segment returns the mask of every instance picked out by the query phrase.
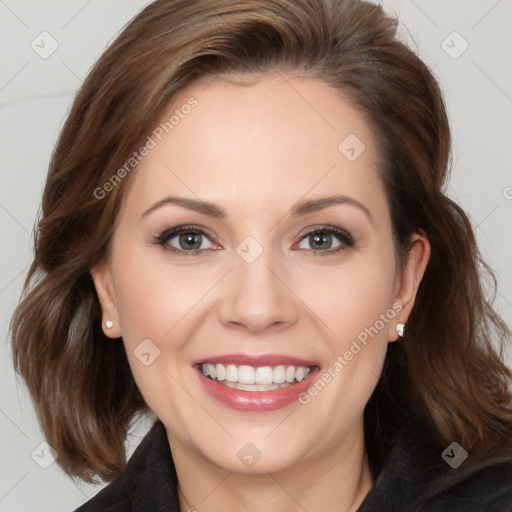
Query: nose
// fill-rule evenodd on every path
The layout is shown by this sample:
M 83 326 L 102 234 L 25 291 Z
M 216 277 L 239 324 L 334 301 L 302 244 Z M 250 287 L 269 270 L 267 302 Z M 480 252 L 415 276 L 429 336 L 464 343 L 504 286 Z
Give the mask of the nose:
M 250 263 L 234 254 L 234 267 L 223 282 L 221 291 L 222 295 L 220 311 L 220 318 L 223 324 L 231 328 L 237 328 L 254 334 L 263 332 L 269 329 L 283 329 L 294 324 L 297 320 L 300 308 L 300 301 L 293 289 L 293 280 L 290 270 L 270 257 L 271 250 L 266 250 L 254 261 Z

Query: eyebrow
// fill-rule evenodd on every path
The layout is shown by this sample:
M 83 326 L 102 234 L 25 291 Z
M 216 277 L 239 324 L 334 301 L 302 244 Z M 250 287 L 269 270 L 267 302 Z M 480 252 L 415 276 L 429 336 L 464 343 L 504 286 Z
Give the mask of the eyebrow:
M 373 223 L 373 219 L 370 210 L 364 205 L 353 198 L 341 195 L 334 195 L 323 197 L 316 199 L 300 201 L 293 206 L 291 210 L 291 216 L 294 217 L 302 216 L 310 213 L 322 210 L 332 205 L 347 204 L 356 207 L 365 213 L 369 220 Z M 143 213 L 142 218 L 163 205 L 174 204 L 190 210 L 216 218 L 223 219 L 227 218 L 227 213 L 221 206 L 211 202 L 171 195 L 160 200 L 151 206 L 148 210 Z

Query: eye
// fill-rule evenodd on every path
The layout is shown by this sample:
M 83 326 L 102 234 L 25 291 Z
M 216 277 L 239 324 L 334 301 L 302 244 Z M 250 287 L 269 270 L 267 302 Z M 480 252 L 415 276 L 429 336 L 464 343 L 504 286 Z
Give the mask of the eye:
M 203 230 L 189 226 L 179 226 L 165 231 L 156 237 L 155 243 L 162 246 L 169 251 L 180 254 L 189 255 L 205 255 L 209 254 L 208 248 L 204 246 L 205 239 L 211 242 L 210 238 Z
M 307 252 L 315 256 L 332 254 L 346 249 L 354 245 L 354 238 L 347 232 L 338 228 L 332 227 L 325 227 L 321 228 L 316 228 L 309 231 L 301 237 L 301 243 L 308 240 L 313 250 L 307 250 Z M 338 245 L 333 249 L 329 250 L 333 243 L 333 239 L 338 239 Z
M 210 236 L 202 229 L 192 226 L 180 226 L 168 229 L 155 238 L 154 243 L 173 253 L 186 256 L 195 255 L 209 255 L 213 251 L 218 249 L 207 248 L 208 242 L 213 243 Z M 299 244 L 301 244 L 305 241 L 309 241 L 311 245 L 312 249 L 305 249 L 305 252 L 314 256 L 332 254 L 346 249 L 354 245 L 354 238 L 347 232 L 341 229 L 329 226 L 310 230 L 301 237 Z M 333 250 L 331 246 L 337 238 L 338 243 Z

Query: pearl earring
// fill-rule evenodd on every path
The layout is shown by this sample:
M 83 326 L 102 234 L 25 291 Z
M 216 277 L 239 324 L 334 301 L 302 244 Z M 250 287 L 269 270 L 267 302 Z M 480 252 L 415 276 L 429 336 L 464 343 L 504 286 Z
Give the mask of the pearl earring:
M 405 324 L 401 323 L 398 323 L 396 326 L 396 330 L 399 336 L 402 337 L 404 332 Z
M 105 322 L 106 327 L 109 329 L 111 329 L 113 326 L 113 322 L 110 320 L 109 320 Z

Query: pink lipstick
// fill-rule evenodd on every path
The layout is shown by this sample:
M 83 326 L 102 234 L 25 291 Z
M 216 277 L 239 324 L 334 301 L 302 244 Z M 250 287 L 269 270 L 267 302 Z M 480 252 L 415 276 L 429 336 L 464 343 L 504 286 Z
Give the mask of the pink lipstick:
M 202 384 L 211 397 L 220 403 L 234 410 L 246 412 L 269 412 L 281 409 L 298 400 L 298 396 L 310 387 L 320 369 L 316 362 L 295 357 L 276 354 L 257 355 L 239 354 L 225 354 L 227 355 L 214 356 L 198 361 L 193 365 Z

